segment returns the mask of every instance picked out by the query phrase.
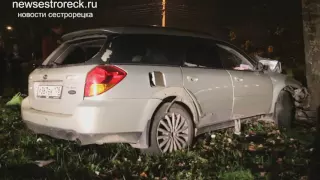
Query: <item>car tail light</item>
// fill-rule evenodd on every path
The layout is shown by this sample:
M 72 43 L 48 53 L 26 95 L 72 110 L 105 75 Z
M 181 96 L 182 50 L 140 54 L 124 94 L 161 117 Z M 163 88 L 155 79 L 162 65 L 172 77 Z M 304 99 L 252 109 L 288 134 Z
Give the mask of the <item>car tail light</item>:
M 95 96 L 103 93 L 107 91 L 124 79 L 127 74 L 125 71 L 115 66 L 105 66 L 101 65 L 94 68 L 88 73 L 86 78 L 84 96 L 87 97 Z

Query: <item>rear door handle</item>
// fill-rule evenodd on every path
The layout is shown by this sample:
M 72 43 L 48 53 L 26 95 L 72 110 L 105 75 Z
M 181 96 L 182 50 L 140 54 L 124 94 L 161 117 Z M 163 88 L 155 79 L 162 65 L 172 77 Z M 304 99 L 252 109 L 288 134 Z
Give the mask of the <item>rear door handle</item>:
M 244 81 L 243 80 L 242 78 L 234 77 L 234 80 L 240 82 Z
M 193 82 L 197 82 L 198 80 L 198 78 L 189 76 L 187 76 L 187 80 Z

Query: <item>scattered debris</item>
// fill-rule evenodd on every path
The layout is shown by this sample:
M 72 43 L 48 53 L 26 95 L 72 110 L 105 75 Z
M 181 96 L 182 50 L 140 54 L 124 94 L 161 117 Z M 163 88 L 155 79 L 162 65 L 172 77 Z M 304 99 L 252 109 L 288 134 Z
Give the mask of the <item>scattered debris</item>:
M 35 141 L 38 142 L 42 142 L 42 140 L 43 139 L 39 138 Z
M 48 160 L 38 160 L 34 162 L 40 167 L 43 167 L 48 165 L 56 161 L 52 159 Z
M 234 134 L 239 135 L 241 135 L 241 120 L 240 119 L 236 119 L 235 121 L 234 119 L 235 127 L 234 125 L 235 130 L 234 128 Z
M 6 106 L 20 106 L 23 100 L 24 99 L 22 94 L 20 92 L 16 94 L 11 100 L 6 103 Z

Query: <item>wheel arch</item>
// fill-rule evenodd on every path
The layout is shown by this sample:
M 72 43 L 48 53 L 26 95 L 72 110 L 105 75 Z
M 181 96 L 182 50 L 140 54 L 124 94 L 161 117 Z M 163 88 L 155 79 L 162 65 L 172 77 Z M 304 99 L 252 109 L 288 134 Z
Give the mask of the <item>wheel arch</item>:
M 153 119 L 155 115 L 162 106 L 162 105 L 166 103 L 170 103 L 170 104 L 167 110 L 168 111 L 172 105 L 172 104 L 176 103 L 184 107 L 186 110 L 190 115 L 194 124 L 194 128 L 199 121 L 199 118 L 201 114 L 201 110 L 199 105 L 195 98 L 189 91 L 184 88 L 180 87 L 172 87 L 156 92 L 152 97 L 152 99 L 158 99 L 160 100 L 158 104 L 156 104 L 154 109 L 152 113 L 148 113 L 148 117 L 144 117 L 142 121 L 146 126 L 144 132 L 143 132 L 139 141 L 137 144 L 131 144 L 131 146 L 138 148 L 146 148 L 149 146 L 150 142 L 150 129 L 152 122 L 153 124 Z
M 152 115 L 152 119 L 153 118 L 158 109 L 165 103 L 169 102 L 171 103 L 167 110 L 169 110 L 172 105 L 172 104 L 176 103 L 184 107 L 188 112 L 192 118 L 193 121 L 196 125 L 199 121 L 199 117 L 201 116 L 201 111 L 199 103 L 197 102 L 195 98 L 189 91 L 184 88 L 176 87 L 171 87 L 173 88 L 168 88 L 155 94 L 154 93 L 154 98 L 160 99 L 163 100 L 159 104 L 155 110 Z
M 288 77 L 284 78 L 283 78 L 275 82 L 277 82 L 278 83 L 274 83 L 273 94 L 273 96 L 271 106 L 269 113 L 274 113 L 275 105 L 281 92 L 284 90 L 289 92 L 294 101 L 296 106 L 300 106 L 297 103 L 298 99 L 296 98 L 300 98 L 302 95 L 305 100 L 308 94 L 306 88 L 301 85 L 301 83 L 291 78 Z M 295 90 L 302 90 L 297 92 Z

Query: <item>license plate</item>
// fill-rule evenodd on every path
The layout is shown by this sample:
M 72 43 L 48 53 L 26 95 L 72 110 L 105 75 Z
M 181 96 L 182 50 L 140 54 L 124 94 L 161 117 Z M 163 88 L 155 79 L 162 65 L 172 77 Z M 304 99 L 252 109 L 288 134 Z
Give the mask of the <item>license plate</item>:
M 39 86 L 37 92 L 37 97 L 40 98 L 56 99 L 60 99 L 61 98 L 62 86 Z

